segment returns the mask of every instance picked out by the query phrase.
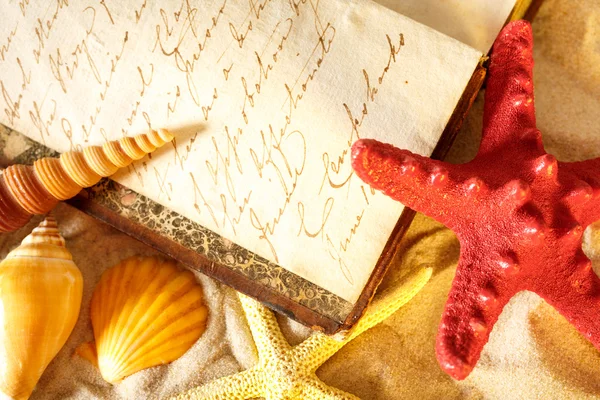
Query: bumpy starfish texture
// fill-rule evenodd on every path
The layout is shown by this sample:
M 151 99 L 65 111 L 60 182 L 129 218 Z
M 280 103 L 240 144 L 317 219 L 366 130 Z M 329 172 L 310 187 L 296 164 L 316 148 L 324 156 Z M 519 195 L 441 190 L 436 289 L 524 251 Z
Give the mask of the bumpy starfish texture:
M 494 325 L 505 304 L 519 291 L 528 290 L 538 294 L 570 321 L 596 348 L 600 349 L 600 283 L 581 247 L 583 230 L 590 224 L 600 219 L 600 158 L 578 162 L 560 162 L 544 151 L 540 133 L 536 126 L 533 98 L 532 72 L 533 68 L 532 49 L 533 43 L 531 26 L 523 20 L 505 26 L 493 48 L 485 97 L 483 133 L 479 151 L 475 159 L 466 164 L 454 165 L 430 159 L 371 140 L 358 140 L 353 147 L 353 166 L 357 175 L 372 186 L 409 207 L 435 218 L 455 232 L 461 244 L 460 259 L 438 331 L 436 353 L 441 367 L 454 378 L 464 379 L 474 367 Z
M 281 332 L 276 318 L 273 312 L 252 299 L 240 294 L 240 298 L 258 351 L 258 361 L 257 365 L 240 373 L 213 381 L 178 396 L 176 400 L 202 399 L 207 400 L 238 400 L 263 397 L 269 400 L 299 399 L 308 400 L 327 400 L 358 399 L 356 396 L 326 385 L 315 375 L 317 369 L 347 343 L 365 331 L 387 318 L 417 294 L 430 278 L 432 270 L 426 267 L 421 267 L 387 292 L 379 296 L 368 309 L 350 334 L 343 340 L 337 340 L 321 333 L 316 333 L 297 346 L 290 346 Z

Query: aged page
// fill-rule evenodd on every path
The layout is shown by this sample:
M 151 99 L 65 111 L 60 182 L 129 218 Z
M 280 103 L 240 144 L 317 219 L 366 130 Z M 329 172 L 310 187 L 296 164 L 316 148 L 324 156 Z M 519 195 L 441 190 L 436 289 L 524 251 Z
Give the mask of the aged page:
M 391 9 L 460 41 L 484 53 L 489 51 L 495 39 L 507 20 L 518 0 L 443 0 L 377 0 L 377 2 Z
M 370 1 L 359 0 L 298 0 L 282 1 L 256 0 L 174 1 L 160 6 L 146 0 L 114 2 L 52 0 L 41 5 L 22 1 L 5 2 L 0 6 L 5 22 L 0 28 L 0 122 L 60 151 L 144 132 L 151 128 L 168 127 L 176 132 L 177 140 L 115 178 L 120 182 L 352 303 L 358 298 L 402 210 L 401 205 L 370 189 L 351 173 L 349 148 L 357 138 L 372 137 L 425 155 L 431 153 L 481 56 L 480 52 Z

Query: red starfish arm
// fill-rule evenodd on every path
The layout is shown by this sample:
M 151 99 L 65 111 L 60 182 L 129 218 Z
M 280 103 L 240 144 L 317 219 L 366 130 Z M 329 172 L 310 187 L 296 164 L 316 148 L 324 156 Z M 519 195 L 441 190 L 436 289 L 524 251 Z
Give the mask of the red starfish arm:
M 533 42 L 532 32 L 530 24 L 525 21 L 516 21 L 506 26 L 502 31 L 493 45 L 485 95 L 482 141 L 480 147 L 480 153 L 486 153 L 495 149 L 499 149 L 508 144 L 514 145 L 516 141 L 526 141 L 533 139 L 536 146 L 542 150 L 540 133 L 536 128 L 535 112 L 533 98 L 533 58 L 532 54 Z
M 361 139 L 354 143 L 352 150 L 352 165 L 357 175 L 365 182 L 375 189 L 383 191 L 387 195 L 413 209 L 424 213 L 447 225 L 450 223 L 448 202 L 459 199 L 454 193 L 452 181 L 457 180 L 455 166 L 439 161 L 420 156 L 409 151 L 396 148 L 390 144 L 386 144 L 370 139 Z
M 577 255 L 571 259 L 569 267 L 555 274 L 552 279 L 546 279 L 534 290 L 559 312 L 585 337 L 600 351 L 600 280 L 592 268 L 592 264 L 582 251 L 578 250 Z M 560 282 L 566 282 L 571 285 L 561 285 Z
M 600 220 L 600 158 L 576 162 L 559 162 L 559 169 L 570 173 L 565 179 L 567 185 L 572 188 L 565 194 L 564 200 L 583 227 Z
M 436 355 L 441 368 L 452 377 L 461 380 L 466 378 L 475 366 L 492 329 L 504 307 L 513 295 L 515 291 L 512 285 L 507 285 L 504 276 L 509 279 L 513 275 L 517 268 L 510 257 L 500 258 L 494 261 L 486 259 L 487 254 L 463 246 L 456 273 L 442 317 L 436 341 Z

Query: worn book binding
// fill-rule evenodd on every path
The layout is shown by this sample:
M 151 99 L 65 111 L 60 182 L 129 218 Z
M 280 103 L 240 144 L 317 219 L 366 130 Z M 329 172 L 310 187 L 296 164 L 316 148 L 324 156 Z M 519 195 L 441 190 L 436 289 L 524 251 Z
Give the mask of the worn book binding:
M 79 195 L 69 203 L 142 240 L 190 266 L 216 278 L 299 321 L 330 334 L 349 329 L 361 315 L 391 262 L 398 244 L 414 213 L 358 181 L 350 169 L 349 148 L 356 138 L 370 137 L 437 158 L 443 157 L 484 80 L 484 57 L 504 23 L 535 7 L 528 1 L 423 2 L 351 1 L 183 1 L 164 8 L 144 3 L 113 5 L 85 1 L 76 5 L 59 0 L 47 7 L 13 3 L 0 6 L 9 23 L 0 28 L 0 87 L 4 102 L 0 122 L 30 137 L 35 143 L 13 133 L 3 135 L 0 143 L 9 162 L 29 162 L 43 154 L 106 141 L 164 126 L 176 133 L 177 140 L 126 171 Z

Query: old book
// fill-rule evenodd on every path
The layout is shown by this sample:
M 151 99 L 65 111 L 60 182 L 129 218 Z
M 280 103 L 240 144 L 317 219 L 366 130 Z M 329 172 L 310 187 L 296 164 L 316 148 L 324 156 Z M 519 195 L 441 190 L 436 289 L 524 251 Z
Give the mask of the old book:
M 166 126 L 176 134 L 176 140 L 130 168 L 82 194 L 71 203 L 186 263 L 302 322 L 330 333 L 348 329 L 367 306 L 413 213 L 371 189 L 352 175 L 349 148 L 357 138 L 370 137 L 426 155 L 442 156 L 484 79 L 482 60 L 504 23 L 528 8 L 530 1 L 406 1 L 328 0 L 249 0 L 181 1 L 158 5 L 143 1 L 109 2 L 56 0 L 42 5 L 16 1 L 0 5 L 5 23 L 0 27 L 0 122 L 40 144 L 32 146 L 13 134 L 4 138 L 5 150 L 14 160 L 28 161 L 47 149 L 60 152 Z

